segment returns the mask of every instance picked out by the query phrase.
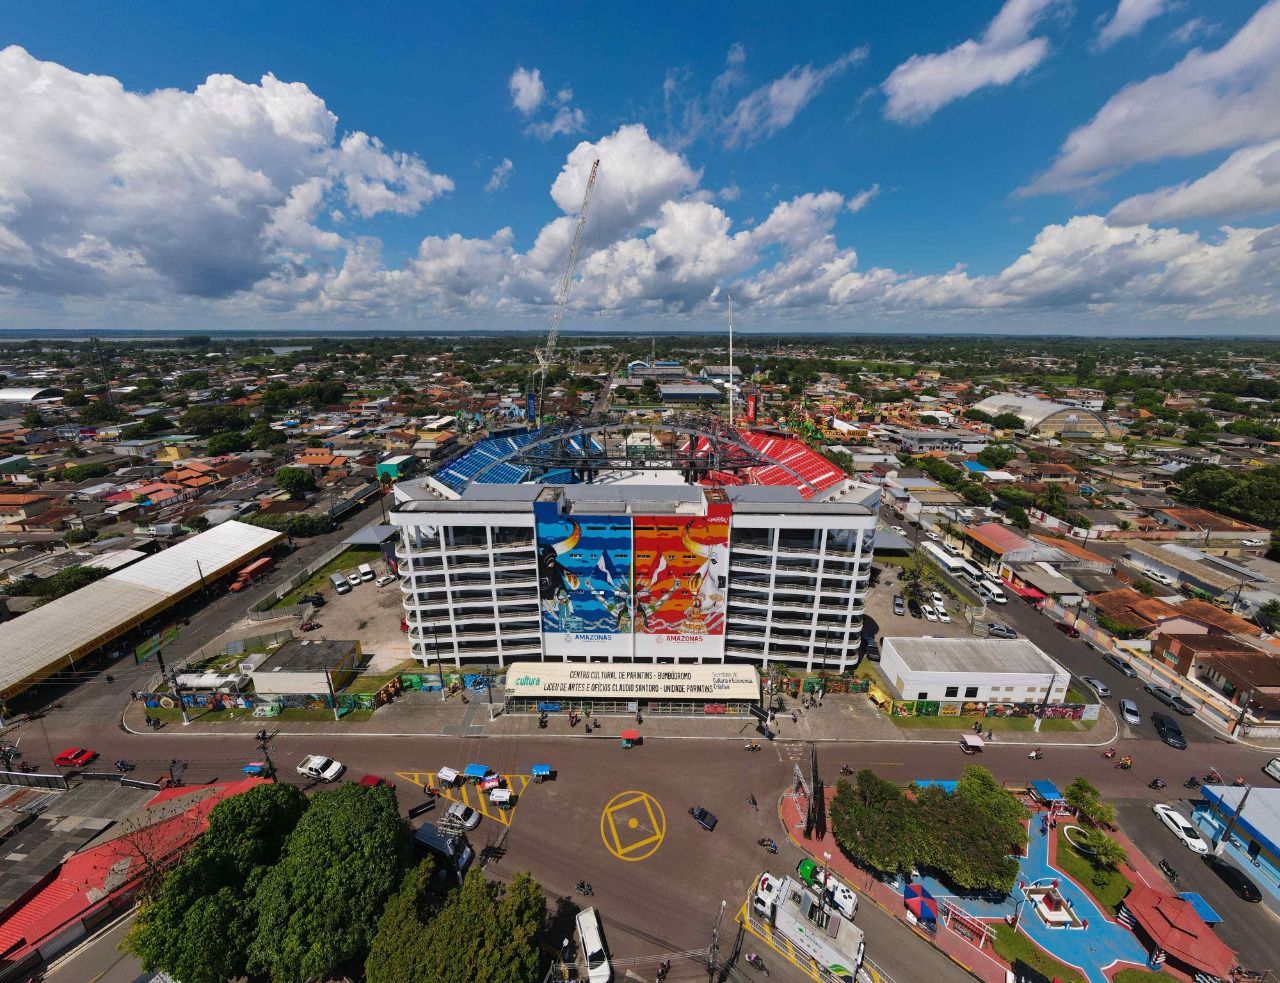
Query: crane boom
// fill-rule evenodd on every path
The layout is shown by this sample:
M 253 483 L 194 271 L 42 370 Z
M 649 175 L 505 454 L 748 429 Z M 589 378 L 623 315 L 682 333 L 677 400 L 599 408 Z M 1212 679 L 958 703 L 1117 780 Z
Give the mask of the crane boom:
M 570 247 L 564 271 L 558 285 L 556 293 L 556 304 L 551 327 L 544 346 L 536 352 L 540 373 L 538 416 L 540 423 L 542 414 L 542 392 L 544 388 L 547 370 L 554 360 L 562 320 L 566 309 L 578 253 L 585 229 L 586 220 L 601 160 L 597 159 L 593 162 L 587 183 L 574 235 Z

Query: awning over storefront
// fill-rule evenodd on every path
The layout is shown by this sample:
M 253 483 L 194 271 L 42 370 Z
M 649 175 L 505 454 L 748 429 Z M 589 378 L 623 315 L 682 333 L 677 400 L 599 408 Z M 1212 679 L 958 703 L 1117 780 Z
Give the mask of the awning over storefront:
M 1196 911 L 1191 902 L 1164 894 L 1144 885 L 1136 885 L 1124 899 L 1123 906 L 1154 945 L 1185 966 L 1223 978 L 1229 977 L 1237 962 L 1236 953 L 1217 937 Z
M 1004 580 L 1004 585 L 1019 597 L 1031 601 L 1039 601 L 1045 599 L 1046 595 L 1042 591 L 1030 586 L 1019 586 L 1011 583 L 1007 580 Z
M 633 664 L 529 663 L 512 663 L 507 672 L 506 694 L 508 698 L 536 699 L 561 698 L 584 700 L 665 700 L 756 701 L 760 699 L 760 683 L 757 669 L 748 665 L 686 666 L 658 664 Z
M 1249 796 L 1235 822 L 1236 829 L 1242 832 L 1273 856 L 1280 854 L 1280 789 L 1256 787 L 1249 791 Z M 1221 785 L 1203 785 L 1199 792 L 1221 817 L 1233 814 L 1243 799 L 1247 789 L 1241 787 Z

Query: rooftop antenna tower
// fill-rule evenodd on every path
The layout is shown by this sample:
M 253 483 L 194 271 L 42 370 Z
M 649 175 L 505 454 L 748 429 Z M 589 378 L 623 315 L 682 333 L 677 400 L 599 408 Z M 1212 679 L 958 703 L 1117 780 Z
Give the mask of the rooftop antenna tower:
M 556 350 L 560 328 L 567 304 L 577 257 L 597 176 L 600 160 L 596 159 L 593 163 L 587 183 L 576 227 L 567 258 L 566 265 L 557 289 L 555 310 L 551 327 L 545 345 L 536 351 L 540 377 L 537 411 L 538 426 L 542 424 L 544 396 L 547 371 L 556 359 Z
M 728 377 L 727 388 L 729 404 L 729 424 L 731 428 L 734 424 L 734 383 L 733 374 L 734 360 L 733 337 L 733 318 L 732 295 L 728 293 L 728 334 L 729 338 L 728 351 Z

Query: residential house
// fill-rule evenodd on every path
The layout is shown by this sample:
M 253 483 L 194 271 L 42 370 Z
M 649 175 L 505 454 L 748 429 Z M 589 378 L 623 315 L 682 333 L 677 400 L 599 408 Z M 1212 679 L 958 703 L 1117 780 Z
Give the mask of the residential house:
M 49 509 L 53 503 L 53 499 L 47 495 L 36 493 L 0 493 L 0 527 L 11 531 L 21 529 L 23 522 Z

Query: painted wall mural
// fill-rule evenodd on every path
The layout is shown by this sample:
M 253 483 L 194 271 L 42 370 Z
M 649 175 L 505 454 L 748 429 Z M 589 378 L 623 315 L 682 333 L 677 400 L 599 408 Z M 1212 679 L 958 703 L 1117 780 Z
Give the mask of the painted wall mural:
M 542 628 L 548 654 L 562 655 L 569 646 L 580 650 L 581 643 L 592 643 L 629 651 L 632 626 L 632 533 L 630 516 L 560 515 L 555 503 L 538 502 L 534 504 Z

